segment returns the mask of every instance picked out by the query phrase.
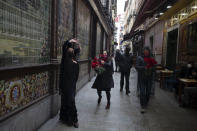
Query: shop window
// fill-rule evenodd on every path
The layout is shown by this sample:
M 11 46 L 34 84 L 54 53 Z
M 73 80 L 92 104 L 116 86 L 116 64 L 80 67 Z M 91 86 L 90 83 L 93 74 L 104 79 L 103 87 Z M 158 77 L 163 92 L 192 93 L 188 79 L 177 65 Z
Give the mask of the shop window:
M 74 6 L 73 2 L 75 1 L 71 0 L 59 0 L 58 11 L 58 34 L 57 51 L 57 56 L 60 60 L 62 56 L 62 46 L 66 40 L 71 39 L 73 36 L 73 27 L 74 19 L 73 4 Z
M 189 53 L 196 52 L 197 48 L 197 22 L 194 23 L 189 25 L 188 28 L 188 48 L 189 48 L 191 52 Z
M 77 37 L 80 43 L 81 43 L 82 51 L 80 53 L 79 59 L 82 60 L 87 60 L 89 56 L 89 48 L 90 32 L 90 20 L 91 16 L 90 11 L 87 5 L 81 0 L 79 0 L 78 3 L 78 8 L 79 6 L 78 10 L 77 23 Z
M 17 66 L 26 65 L 43 64 L 49 62 L 50 46 L 49 44 L 50 42 L 49 36 L 50 32 L 50 26 L 51 4 L 51 0 L 39 0 L 35 1 L 23 0 L 15 0 L 11 1 L 7 0 L 2 1 L 2 0 L 0 2 L 0 68 Z

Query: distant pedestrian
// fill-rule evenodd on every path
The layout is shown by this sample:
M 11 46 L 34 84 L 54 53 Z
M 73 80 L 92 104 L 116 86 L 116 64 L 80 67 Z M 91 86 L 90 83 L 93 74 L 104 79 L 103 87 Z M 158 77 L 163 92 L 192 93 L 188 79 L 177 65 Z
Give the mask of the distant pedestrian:
M 96 66 L 95 69 L 97 72 L 97 76 L 95 81 L 92 87 L 93 89 L 97 89 L 98 99 L 98 104 L 100 104 L 102 97 L 102 91 L 105 91 L 106 93 L 107 98 L 107 102 L 106 109 L 109 109 L 110 107 L 111 101 L 110 103 L 111 93 L 110 95 L 111 88 L 114 88 L 113 73 L 113 65 L 112 58 L 108 56 L 106 51 L 104 51 L 103 55 L 100 56 L 99 60 L 100 64 L 98 65 L 94 65 L 95 63 L 93 63 L 92 62 L 93 66 Z M 101 68 L 104 68 L 104 71 L 99 71 L 99 70 L 103 69 Z
M 133 64 L 132 54 L 131 56 L 130 51 L 130 47 L 126 47 L 125 49 L 125 53 L 123 54 L 121 54 L 119 66 L 120 66 L 121 77 L 120 82 L 120 90 L 122 93 L 124 84 L 124 79 L 126 79 L 126 87 L 125 85 L 126 90 L 126 94 L 129 95 L 130 91 L 129 88 L 129 84 L 130 70 Z
M 158 63 L 151 57 L 151 53 L 149 48 L 147 46 L 144 50 L 144 54 L 140 56 L 137 57 L 136 66 L 136 68 L 138 72 L 138 85 L 140 97 L 140 101 L 141 107 L 142 108 L 141 113 L 144 113 L 148 103 L 151 92 L 152 86 L 153 76 L 154 66 Z
M 73 39 L 66 41 L 63 46 L 63 51 L 61 63 L 60 78 L 60 86 L 61 102 L 60 117 L 60 121 L 61 121 L 69 126 L 73 126 L 76 128 L 78 128 L 78 122 L 77 111 L 75 103 L 76 87 L 76 83 L 78 79 L 79 71 L 79 65 L 76 59 L 76 55 L 79 54 L 80 50 L 80 46 L 77 40 L 76 39 Z
M 119 68 L 118 70 L 120 61 L 121 54 L 119 49 L 116 50 L 115 59 L 115 71 L 116 73 L 119 69 L 120 70 Z

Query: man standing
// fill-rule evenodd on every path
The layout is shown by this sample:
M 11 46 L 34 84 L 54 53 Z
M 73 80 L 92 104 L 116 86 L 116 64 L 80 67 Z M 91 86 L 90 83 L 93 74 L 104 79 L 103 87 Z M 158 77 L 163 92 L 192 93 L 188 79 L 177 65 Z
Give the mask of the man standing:
M 119 49 L 116 50 L 115 61 L 115 66 L 116 66 L 115 71 L 116 73 L 119 69 L 117 68 L 119 67 L 120 59 L 121 54 Z
M 130 52 L 130 47 L 127 46 L 125 49 L 125 53 L 120 56 L 120 61 L 119 65 L 121 74 L 120 86 L 120 90 L 122 93 L 124 84 L 124 77 L 126 80 L 126 87 L 125 85 L 126 89 L 126 93 L 128 96 L 130 92 L 129 88 L 129 84 L 130 70 L 133 64 L 132 55 L 128 52 Z

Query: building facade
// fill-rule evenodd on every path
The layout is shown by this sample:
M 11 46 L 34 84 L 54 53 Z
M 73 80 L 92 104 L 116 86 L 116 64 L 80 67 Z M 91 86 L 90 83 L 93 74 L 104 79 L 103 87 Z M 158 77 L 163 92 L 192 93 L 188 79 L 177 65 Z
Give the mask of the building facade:
M 109 19 L 112 17 L 106 14 L 100 1 L 84 0 L 38 0 L 34 1 L 24 0 L 0 0 L 0 51 L 0 126 L 1 130 L 12 130 L 17 131 L 26 130 L 30 131 L 35 130 L 39 127 L 46 121 L 58 113 L 60 105 L 60 97 L 58 93 L 59 77 L 59 69 L 62 53 L 62 46 L 65 41 L 72 38 L 77 38 L 81 44 L 83 49 L 79 57 L 80 71 L 79 80 L 77 84 L 77 89 L 79 89 L 93 77 L 94 73 L 90 67 L 91 60 L 94 56 L 98 56 L 104 49 L 110 51 L 113 32 L 113 20 Z
M 129 28 L 129 24 L 125 22 L 126 28 L 124 40 L 132 40 L 134 45 L 140 36 L 138 32 L 143 29 L 144 33 L 142 36 L 144 37 L 144 42 L 142 45 L 137 47 L 143 48 L 145 46 L 149 46 L 152 51 L 153 55 L 159 64 L 165 66 L 170 69 L 174 69 L 178 63 L 180 65 L 185 64 L 189 61 L 196 61 L 197 56 L 195 42 L 196 44 L 196 35 L 195 31 L 197 30 L 196 25 L 197 0 L 180 0 L 182 1 L 174 0 L 170 1 L 154 0 L 143 1 L 142 8 L 138 8 L 137 16 L 134 21 L 131 29 Z M 129 10 L 129 5 L 127 7 Z M 128 30 L 130 30 L 129 32 L 128 34 Z

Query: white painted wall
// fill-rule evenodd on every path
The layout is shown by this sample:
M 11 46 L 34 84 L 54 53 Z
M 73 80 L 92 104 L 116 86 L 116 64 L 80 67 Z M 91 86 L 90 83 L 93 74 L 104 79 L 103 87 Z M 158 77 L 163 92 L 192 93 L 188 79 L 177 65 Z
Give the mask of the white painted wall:
M 160 63 L 161 65 L 162 53 L 162 48 L 163 38 L 164 22 L 161 21 L 157 23 L 151 28 L 145 32 L 145 46 L 149 46 L 150 48 L 150 37 L 153 36 L 153 52 L 155 55 L 156 53 L 155 58 L 159 65 Z

